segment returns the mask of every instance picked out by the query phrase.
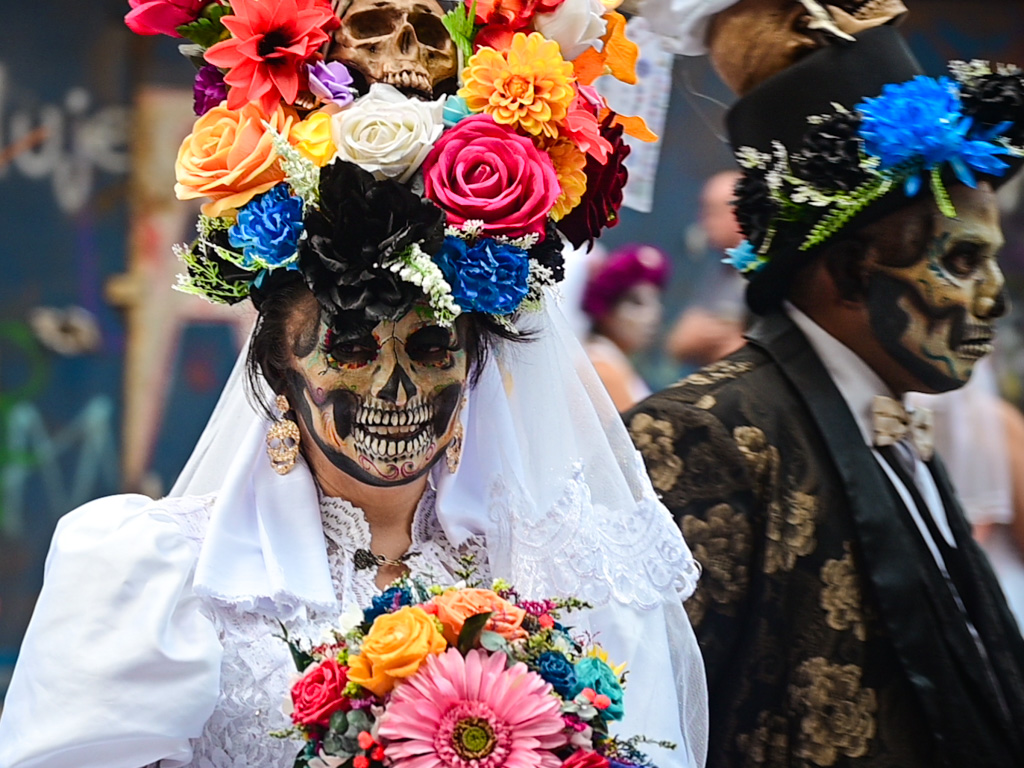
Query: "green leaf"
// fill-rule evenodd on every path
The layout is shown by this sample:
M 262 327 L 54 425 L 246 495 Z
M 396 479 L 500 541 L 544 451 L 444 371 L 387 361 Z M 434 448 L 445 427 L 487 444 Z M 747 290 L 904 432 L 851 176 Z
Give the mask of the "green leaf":
M 453 41 L 467 60 L 472 54 L 472 45 L 475 34 L 475 22 L 476 0 L 473 0 L 472 8 L 467 12 L 465 2 L 460 2 L 442 18 L 442 23 L 448 31 Z
M 480 632 L 479 640 L 481 647 L 490 652 L 502 652 L 509 653 L 511 649 L 507 641 L 499 633 L 487 630 L 484 630 Z
M 193 22 L 176 27 L 178 34 L 204 48 L 208 48 L 215 44 L 228 38 L 230 34 L 222 22 L 222 17 L 231 14 L 231 6 L 212 3 L 205 7 L 201 16 Z
M 302 650 L 297 643 L 291 640 L 286 626 L 278 619 L 278 623 L 282 631 L 281 639 L 287 644 L 294 663 L 299 672 L 305 671 L 314 661 L 313 657 L 308 653 Z
M 357 739 L 359 734 L 364 731 L 370 731 L 372 726 L 371 718 L 362 710 L 353 710 L 348 713 L 348 726 L 345 732 L 346 736 Z
M 466 620 L 459 634 L 456 645 L 458 650 L 464 656 L 472 649 L 476 646 L 478 640 L 493 612 L 485 612 L 471 617 Z

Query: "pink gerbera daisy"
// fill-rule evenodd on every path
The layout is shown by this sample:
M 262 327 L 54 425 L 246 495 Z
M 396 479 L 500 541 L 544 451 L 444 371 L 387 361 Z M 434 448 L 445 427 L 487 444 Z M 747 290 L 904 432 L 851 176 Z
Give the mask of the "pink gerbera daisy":
M 506 669 L 506 656 L 472 649 L 464 658 L 457 650 L 449 648 L 445 653 L 431 656 L 417 674 L 397 687 L 380 722 L 379 734 L 385 745 L 385 754 L 396 768 L 559 768 L 561 761 L 552 752 L 567 743 L 559 702 L 549 684 L 520 662 Z

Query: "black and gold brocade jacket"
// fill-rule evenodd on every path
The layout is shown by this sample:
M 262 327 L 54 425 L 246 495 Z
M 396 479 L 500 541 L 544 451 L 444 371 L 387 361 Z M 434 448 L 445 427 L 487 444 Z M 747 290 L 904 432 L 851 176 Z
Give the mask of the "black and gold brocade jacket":
M 928 463 L 944 499 L 957 544 L 964 602 L 989 658 L 984 660 L 962 613 L 910 516 L 864 441 L 851 412 L 812 348 L 790 319 L 781 313 L 762 317 L 751 331 L 747 347 L 639 404 L 625 418 L 652 478 L 704 571 L 697 590 L 686 606 L 704 654 L 710 696 L 709 768 L 759 766 L 927 768 L 1024 768 L 1024 643 L 983 553 L 971 539 L 970 530 L 939 460 Z

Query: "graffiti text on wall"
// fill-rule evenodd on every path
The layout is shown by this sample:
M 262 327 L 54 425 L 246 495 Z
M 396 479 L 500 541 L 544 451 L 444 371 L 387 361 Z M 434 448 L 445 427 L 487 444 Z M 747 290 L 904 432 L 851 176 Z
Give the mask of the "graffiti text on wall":
M 129 109 L 124 106 L 93 107 L 89 93 L 81 87 L 69 88 L 60 104 L 43 104 L 37 108 L 9 109 L 7 68 L 0 61 L 0 182 L 10 173 L 12 168 L 26 178 L 50 180 L 55 200 L 62 211 L 72 214 L 82 209 L 92 193 L 97 171 L 119 174 L 127 173 L 129 165 L 128 139 Z

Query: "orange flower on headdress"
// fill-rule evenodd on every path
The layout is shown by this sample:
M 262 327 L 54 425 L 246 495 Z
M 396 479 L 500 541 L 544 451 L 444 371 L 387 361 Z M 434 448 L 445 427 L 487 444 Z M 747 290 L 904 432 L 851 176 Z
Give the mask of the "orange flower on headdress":
M 558 125 L 565 117 L 574 97 L 572 64 L 562 58 L 558 44 L 535 32 L 528 35 L 516 33 L 507 52 L 499 52 L 490 48 L 482 48 L 470 58 L 463 73 L 464 87 L 458 91 L 471 111 L 489 113 L 495 122 L 520 129 L 528 134 L 555 138 L 558 134 Z
M 561 138 L 552 142 L 547 142 L 545 148 L 552 161 L 562 192 L 549 214 L 554 221 L 558 221 L 579 204 L 586 189 L 586 177 L 585 168 L 587 160 L 585 155 L 571 139 Z
M 205 54 L 206 61 L 228 72 L 224 80 L 231 88 L 228 95 L 228 107 L 238 109 L 251 100 L 259 102 L 265 112 L 270 112 L 281 98 L 288 104 L 294 103 L 300 89 L 308 84 L 307 65 L 321 46 L 329 40 L 329 33 L 341 23 L 324 0 L 232 0 L 233 14 L 222 17 L 223 25 L 232 33 L 232 37 L 209 48 Z
M 290 134 L 296 116 L 293 110 L 283 108 L 280 104 L 268 115 L 261 111 L 257 104 L 247 104 L 240 110 L 232 110 L 223 105 L 211 109 L 197 120 L 191 133 L 181 145 L 175 166 L 176 179 L 175 192 L 179 199 L 211 198 L 202 207 L 203 214 L 212 217 L 221 216 L 245 204 L 256 195 L 266 191 L 285 179 L 278 154 L 273 147 L 270 134 L 263 125 L 264 120 L 276 131 L 294 141 Z

